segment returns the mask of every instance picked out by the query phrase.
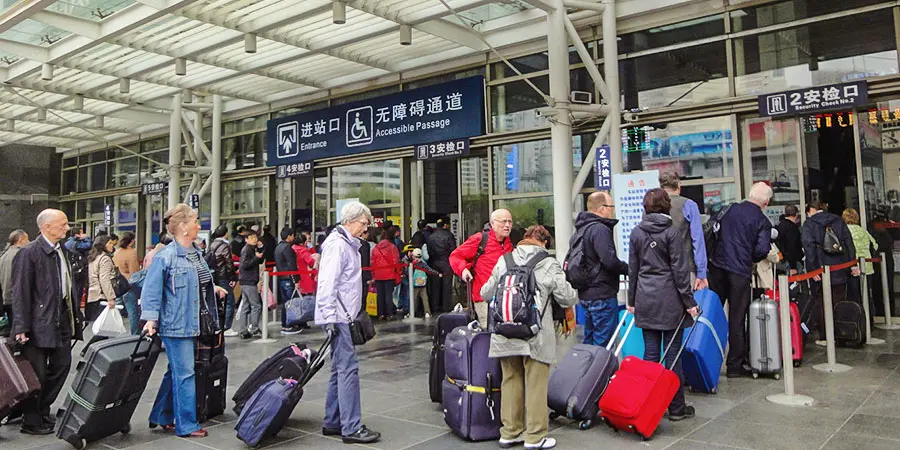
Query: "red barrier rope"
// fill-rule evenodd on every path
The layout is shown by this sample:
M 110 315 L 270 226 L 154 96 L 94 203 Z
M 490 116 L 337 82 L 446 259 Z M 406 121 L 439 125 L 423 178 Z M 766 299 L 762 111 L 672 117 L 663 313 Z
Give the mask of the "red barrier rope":
M 881 263 L 881 258 L 869 258 L 864 261 L 871 263 Z
M 313 270 L 305 269 L 307 270 L 289 271 L 281 271 L 277 272 L 272 269 L 267 267 L 265 271 L 269 272 L 271 276 L 282 276 L 303 275 L 314 274 L 319 272 L 317 270 Z M 407 268 L 410 264 L 402 263 L 395 264 L 375 267 L 362 267 L 362 271 L 382 270 L 386 269 L 399 268 Z
M 830 266 L 830 271 L 833 272 L 840 270 L 842 270 L 856 266 L 859 264 L 859 260 L 852 260 L 841 264 Z
M 788 282 L 794 282 L 805 281 L 824 274 L 824 269 L 820 268 L 810 272 L 796 275 L 788 277 Z

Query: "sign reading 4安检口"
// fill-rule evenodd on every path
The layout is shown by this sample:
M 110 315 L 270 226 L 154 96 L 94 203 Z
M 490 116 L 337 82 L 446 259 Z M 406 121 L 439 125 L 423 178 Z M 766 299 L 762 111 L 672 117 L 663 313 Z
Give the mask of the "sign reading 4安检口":
M 448 82 L 324 109 L 271 120 L 267 124 L 267 165 L 276 166 L 406 146 L 467 138 L 484 134 L 484 77 L 477 76 Z

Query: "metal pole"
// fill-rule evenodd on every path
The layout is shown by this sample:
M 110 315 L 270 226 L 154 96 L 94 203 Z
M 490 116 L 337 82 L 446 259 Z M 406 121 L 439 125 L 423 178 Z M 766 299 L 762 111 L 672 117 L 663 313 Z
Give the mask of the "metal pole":
M 859 262 L 861 297 L 863 305 L 864 313 L 866 319 L 865 323 L 866 343 L 872 345 L 877 345 L 886 344 L 883 339 L 872 337 L 871 322 L 871 311 L 869 303 L 868 282 L 868 278 L 865 272 L 866 264 L 866 257 L 860 257 Z
M 153 196 L 145 196 L 145 209 L 146 213 L 145 224 L 145 248 L 152 246 L 153 222 L 152 217 L 154 198 L 153 200 Z
M 606 100 L 611 112 L 608 117 L 610 121 L 609 141 L 610 149 L 610 161 L 613 174 L 620 173 L 624 170 L 621 136 L 621 101 L 620 97 L 617 38 L 616 0 L 606 0 L 602 21 L 604 73 L 606 82 L 610 95 Z
M 565 26 L 566 11 L 561 0 L 553 0 L 555 10 L 548 12 L 548 45 L 551 106 L 555 107 L 557 112 L 551 122 L 551 134 L 553 189 L 555 238 L 557 258 L 561 259 L 565 257 L 574 225 L 571 209 L 572 201 L 571 191 L 573 183 L 572 140 L 569 105 L 569 67 L 568 42 Z
M 414 280 L 414 268 L 411 260 L 408 268 L 409 290 L 409 317 L 414 320 L 415 316 L 415 307 L 416 300 L 414 296 L 415 291 Z
M 169 149 L 169 163 L 168 208 L 170 209 L 179 203 L 182 156 L 181 147 L 182 103 L 182 93 L 175 93 L 173 97 L 172 110 L 170 120 Z
M 785 390 L 783 394 L 775 394 L 767 396 L 767 400 L 773 403 L 790 406 L 811 406 L 814 402 L 813 398 L 803 395 L 796 394 L 794 388 L 794 379 L 791 338 L 790 293 L 790 289 L 787 275 L 782 275 L 778 277 L 780 297 L 779 305 L 781 333 L 782 355 L 782 371 L 784 382 Z
M 268 343 L 275 342 L 275 340 L 268 337 L 268 332 L 269 312 L 268 308 L 270 291 L 271 291 L 269 281 L 270 276 L 268 271 L 264 271 L 263 276 L 262 309 L 263 313 L 260 318 L 260 324 L 259 324 L 262 334 L 261 340 L 260 338 L 252 342 L 257 343 Z M 247 288 L 256 289 L 256 286 L 243 286 Z M 276 287 L 277 285 L 277 277 L 273 277 Z M 250 328 L 248 324 L 247 328 Z
M 213 169 L 210 175 L 211 185 L 211 230 L 215 230 L 220 225 L 221 203 L 222 189 L 221 185 L 222 165 L 222 146 L 221 142 L 223 106 L 221 95 L 213 95 L 212 134 L 212 148 L 210 165 Z
M 880 266 L 882 295 L 884 304 L 885 324 L 879 324 L 875 326 L 880 329 L 891 330 L 895 330 L 900 329 L 900 325 L 892 324 L 892 315 L 890 298 L 889 294 L 888 275 L 886 261 L 886 254 L 882 251 L 880 254 L 881 261 Z
M 827 363 L 819 364 L 812 367 L 816 370 L 831 373 L 836 373 L 849 371 L 852 367 L 836 363 L 835 342 L 833 316 L 833 307 L 830 266 L 824 266 L 824 272 L 822 278 L 822 285 L 824 316 L 826 332 L 826 343 Z

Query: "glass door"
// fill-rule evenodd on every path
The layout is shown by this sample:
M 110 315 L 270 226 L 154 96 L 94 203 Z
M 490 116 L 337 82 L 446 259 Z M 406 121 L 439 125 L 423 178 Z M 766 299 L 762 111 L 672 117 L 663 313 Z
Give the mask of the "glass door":
M 801 117 L 799 121 L 802 129 L 803 157 L 805 196 L 807 202 L 817 201 L 827 203 L 829 212 L 840 216 L 846 208 L 852 208 L 861 214 L 859 197 L 856 146 L 854 135 L 854 117 L 852 111 L 841 111 L 832 113 L 824 113 Z
M 765 212 L 772 223 L 777 224 L 787 205 L 795 205 L 804 211 L 806 200 L 803 194 L 805 191 L 804 180 L 799 169 L 802 165 L 800 147 L 800 130 L 796 119 L 747 118 L 742 121 L 742 134 L 745 162 L 745 166 L 750 168 L 749 176 L 745 177 L 745 192 L 749 192 L 750 186 L 757 182 L 764 182 L 770 185 L 774 192 L 774 196 Z

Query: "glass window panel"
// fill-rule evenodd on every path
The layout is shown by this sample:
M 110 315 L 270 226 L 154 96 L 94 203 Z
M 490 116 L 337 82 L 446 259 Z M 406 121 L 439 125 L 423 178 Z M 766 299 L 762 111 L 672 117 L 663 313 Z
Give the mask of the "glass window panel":
M 294 107 L 279 111 L 273 114 L 273 118 L 278 118 L 285 117 L 301 113 L 327 108 L 329 105 L 328 100 L 320 102 Z
M 103 221 L 104 217 L 105 202 L 103 197 L 86 200 L 86 207 L 85 216 L 79 219 L 88 219 L 96 221 Z
M 548 70 L 549 68 L 549 58 L 547 52 L 533 54 L 508 60 L 522 75 Z M 499 61 L 492 64 L 492 68 L 493 80 L 498 80 L 506 78 L 518 76 L 518 74 L 513 70 L 503 61 Z M 573 45 L 569 47 L 569 64 L 576 64 L 582 62 Z M 593 42 L 589 42 L 584 44 L 588 49 L 593 58 Z
M 881 3 L 885 0 L 852 0 L 830 1 L 804 0 L 790 0 L 766 4 L 758 7 L 742 8 L 731 11 L 730 16 L 732 23 L 732 30 L 736 32 L 764 27 L 851 9 Z
M 89 184 L 91 191 L 97 191 L 102 190 L 106 188 L 106 164 L 101 163 L 95 165 L 89 166 L 90 179 Z
M 137 223 L 138 194 L 126 194 L 115 197 L 113 203 L 115 212 L 115 224 L 122 224 Z
M 710 100 L 728 97 L 726 49 L 724 42 L 718 42 L 623 60 L 619 64 L 620 81 L 624 100 L 623 109 L 646 107 L 678 106 L 705 102 Z
M 773 189 L 774 195 L 770 203 L 770 209 L 783 211 L 784 207 L 788 205 L 800 206 L 800 186 L 798 162 L 799 142 L 796 120 L 773 120 L 769 118 L 752 118 L 743 120 L 741 129 L 743 148 L 750 151 L 752 182 L 763 181 L 768 182 Z
M 315 194 L 314 227 L 317 231 L 325 229 L 334 222 L 329 214 L 328 195 L 328 180 L 327 176 L 320 176 L 315 178 L 314 183 Z
M 549 126 L 548 118 L 539 116 L 535 113 L 535 109 L 547 106 L 544 98 L 533 89 L 523 80 L 490 87 L 492 123 L 494 133 Z M 549 92 L 549 78 L 545 76 L 530 79 L 538 88 L 545 93 Z
M 140 177 L 141 183 L 145 183 L 157 180 L 150 175 L 163 170 L 168 170 L 161 164 L 167 164 L 169 159 L 168 150 L 155 153 L 144 155 L 156 162 L 155 163 L 144 159 L 140 159 L 141 175 Z
M 259 116 L 249 117 L 226 123 L 223 126 L 223 135 L 231 135 L 240 133 L 260 130 L 266 128 L 267 115 L 261 115 Z
M 66 215 L 70 223 L 76 219 L 75 210 L 76 212 L 76 202 L 72 201 L 73 202 L 64 202 L 60 203 L 60 208 Z
M 629 53 L 687 42 L 723 35 L 725 31 L 724 14 L 702 17 L 678 23 L 665 25 L 619 36 L 619 53 Z
M 78 174 L 77 179 L 77 192 L 86 192 L 90 189 L 88 188 L 89 174 L 89 167 L 85 166 L 80 166 L 77 170 Z
M 227 139 L 223 139 L 223 167 L 227 170 L 235 170 L 262 167 L 265 162 L 264 158 L 265 150 L 265 132 L 260 132 Z
M 222 192 L 223 196 L 222 215 L 226 216 L 256 213 L 265 213 L 267 210 L 268 196 L 267 192 L 268 183 L 266 177 L 255 178 L 229 181 L 223 182 L 223 188 Z
M 831 84 L 871 77 L 898 74 L 898 65 L 893 16 L 883 10 L 819 22 L 800 27 L 734 40 L 735 82 L 737 95 L 754 95 L 816 85 Z M 860 30 L 866 30 L 865 38 L 847 38 L 855 35 Z
M 76 202 L 76 211 L 77 213 L 76 217 L 78 221 L 82 221 L 86 218 L 87 205 L 87 201 L 81 200 Z M 69 219 L 72 220 L 74 219 Z
M 128 152 L 118 147 L 113 146 L 109 148 L 109 158 L 112 159 L 125 157 L 129 157 L 133 155 L 133 153 Z M 138 142 L 133 144 L 128 145 L 122 146 L 136 153 L 140 151 L 140 146 Z
M 530 226 L 535 225 L 542 225 L 552 229 L 554 222 L 554 205 L 552 196 L 545 197 L 495 200 L 496 208 L 502 208 L 510 210 L 514 222 L 513 227 L 526 229 Z
M 108 163 L 109 169 L 109 188 L 116 188 L 121 187 L 136 186 L 140 184 L 140 171 L 139 169 L 140 163 L 137 157 L 114 160 Z
M 490 218 L 490 209 L 489 192 L 490 174 L 488 170 L 488 162 L 486 157 L 460 159 L 460 183 L 462 215 L 462 235 L 467 236 L 479 231 Z
M 366 100 L 377 97 L 398 92 L 400 91 L 400 85 L 393 85 L 382 88 L 363 92 L 335 99 L 332 100 L 332 106 L 340 105 L 358 101 Z
M 63 159 L 63 168 L 69 168 L 76 167 L 78 163 L 78 161 L 77 157 L 69 157 L 71 158 L 67 158 Z
M 158 150 L 164 149 L 168 149 L 168 136 L 159 138 L 143 142 L 141 146 L 141 151 L 145 153 L 152 152 Z
M 400 204 L 402 195 L 401 184 L 401 160 L 387 160 L 332 168 L 332 208 L 334 208 L 337 201 L 341 199 L 355 198 L 372 208 L 386 204 Z
M 76 168 L 76 170 L 66 170 L 62 172 L 62 184 L 60 194 L 62 195 L 66 195 L 74 193 L 77 191 L 77 176 L 78 172 Z
M 493 148 L 494 193 L 498 195 L 519 193 L 552 192 L 552 177 L 551 140 L 543 140 L 505 145 Z M 582 154 L 586 155 L 593 140 L 593 135 L 572 136 L 573 173 L 577 173 L 581 166 L 583 159 Z
M 433 85 L 456 80 L 485 74 L 485 70 L 483 66 L 474 68 L 458 72 L 436 76 L 419 80 L 404 82 L 403 90 L 410 90 Z
M 682 186 L 682 195 L 695 201 L 698 205 L 704 222 L 710 217 L 718 213 L 726 206 L 739 201 L 738 192 L 736 184 L 732 183 L 726 183 L 708 184 L 696 186 Z
M 645 127 L 646 139 L 643 151 L 627 152 L 625 156 L 627 170 L 673 170 L 679 173 L 683 179 L 694 179 L 728 177 L 734 175 L 733 170 L 734 147 L 731 126 L 731 120 L 729 116 L 668 123 L 655 127 Z
M 862 164 L 867 224 L 871 224 L 877 214 L 895 221 L 900 221 L 900 208 L 897 203 L 900 198 L 900 177 L 896 176 L 900 167 L 900 131 L 896 127 L 896 119 L 900 119 L 900 100 L 890 100 L 871 105 L 867 109 L 868 115 L 861 115 L 858 123 Z M 884 111 L 897 112 L 889 115 L 895 122 L 884 122 Z M 870 114 L 876 111 L 875 118 Z

